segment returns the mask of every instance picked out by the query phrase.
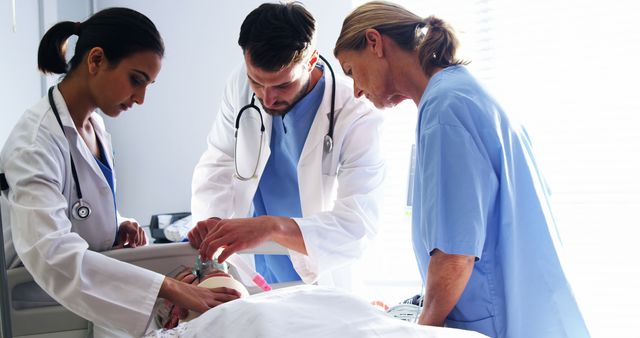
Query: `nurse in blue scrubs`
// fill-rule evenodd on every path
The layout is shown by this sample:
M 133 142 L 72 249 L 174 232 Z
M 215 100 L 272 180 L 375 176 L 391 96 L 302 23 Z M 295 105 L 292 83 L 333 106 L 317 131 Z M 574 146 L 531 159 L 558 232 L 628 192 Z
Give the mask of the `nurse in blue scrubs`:
M 353 79 L 355 96 L 365 96 L 379 108 L 393 106 L 406 99 L 412 99 L 418 107 L 417 150 L 413 207 L 413 246 L 425 286 L 425 300 L 419 323 L 472 330 L 494 337 L 589 337 L 588 331 L 563 270 L 558 236 L 544 183 L 536 164 L 526 132 L 509 117 L 455 56 L 458 43 L 452 29 L 443 21 L 434 17 L 424 19 L 397 5 L 384 2 L 370 2 L 355 9 L 345 20 L 334 51 L 345 73 Z

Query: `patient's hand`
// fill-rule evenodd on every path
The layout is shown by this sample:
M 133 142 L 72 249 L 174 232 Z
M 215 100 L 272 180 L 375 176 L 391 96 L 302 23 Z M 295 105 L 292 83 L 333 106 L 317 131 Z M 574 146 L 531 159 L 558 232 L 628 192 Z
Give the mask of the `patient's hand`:
M 128 220 L 123 222 L 119 225 L 116 242 L 113 247 L 114 249 L 127 248 L 134 248 L 138 246 L 142 246 L 147 244 L 146 236 L 144 230 L 139 226 L 137 222 Z

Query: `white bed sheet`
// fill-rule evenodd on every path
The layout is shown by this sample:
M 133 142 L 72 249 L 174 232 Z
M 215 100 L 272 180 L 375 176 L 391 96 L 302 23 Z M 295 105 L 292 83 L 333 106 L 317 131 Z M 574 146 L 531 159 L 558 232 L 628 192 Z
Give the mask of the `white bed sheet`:
M 397 319 L 390 316 L 358 297 L 332 288 L 308 285 L 300 285 L 254 295 L 227 303 L 210 310 L 199 317 L 172 330 L 159 330 L 144 336 L 158 338 L 178 337 L 185 338 L 198 337 L 271 338 L 301 337 L 305 338 L 326 337 L 347 337 L 351 338 L 368 337 L 400 338 L 413 337 L 448 338 L 476 338 L 485 336 L 475 332 L 446 328 L 422 326 Z

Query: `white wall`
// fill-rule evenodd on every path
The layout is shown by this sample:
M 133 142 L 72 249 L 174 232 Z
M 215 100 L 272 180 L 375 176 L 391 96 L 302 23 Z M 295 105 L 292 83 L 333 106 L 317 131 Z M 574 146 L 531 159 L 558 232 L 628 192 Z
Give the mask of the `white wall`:
M 12 6 L 11 1 L 0 1 L 0 45 L 2 49 L 0 64 L 0 101 L 2 105 L 0 112 L 0 148 L 3 146 L 13 126 L 26 108 L 35 103 L 41 96 L 40 83 L 40 78 L 37 68 L 37 51 L 39 40 L 39 29 L 38 0 L 22 0 L 16 2 L 16 32 L 13 31 Z
M 193 169 L 205 147 L 206 137 L 217 112 L 225 82 L 231 71 L 242 63 L 242 54 L 237 42 L 241 22 L 250 11 L 260 5 L 263 1 L 174 1 L 142 0 L 134 2 L 120 0 L 96 0 L 96 10 L 114 6 L 126 6 L 142 12 L 156 24 L 164 39 L 166 51 L 162 69 L 155 84 L 149 87 L 144 105 L 136 107 L 116 119 L 106 119 L 107 128 L 113 137 L 115 164 L 118 180 L 117 203 L 122 215 L 135 218 L 145 225 L 153 213 L 185 211 L 190 210 L 190 183 Z M 320 51 L 326 56 L 332 56 L 332 48 L 344 18 L 351 8 L 350 1 L 332 0 L 305 1 L 306 6 L 315 16 L 319 27 L 318 44 Z M 339 68 L 336 61 L 333 68 Z
M 37 53 L 40 40 L 45 31 L 57 22 L 62 20 L 81 21 L 88 17 L 90 12 L 90 1 L 66 0 L 15 0 L 16 8 L 15 32 L 13 28 L 12 1 L 0 1 L 0 40 L 2 44 L 2 52 L 0 62 L 0 73 L 2 77 L 0 84 L 0 99 L 3 104 L 0 121 L 0 148 L 3 146 L 12 128 L 24 111 L 36 103 L 44 94 L 47 88 L 57 81 L 57 75 L 44 77 L 37 69 Z M 75 38 L 72 38 L 68 46 L 69 54 L 74 49 Z

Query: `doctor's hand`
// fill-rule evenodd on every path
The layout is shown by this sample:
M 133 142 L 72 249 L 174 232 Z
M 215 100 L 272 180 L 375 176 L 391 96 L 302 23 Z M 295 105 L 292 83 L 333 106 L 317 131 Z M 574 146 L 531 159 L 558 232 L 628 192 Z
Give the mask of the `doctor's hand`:
M 166 329 L 170 329 L 176 327 L 179 323 L 179 321 L 188 317 L 189 313 L 189 309 L 183 307 L 175 304 L 169 301 L 164 306 L 171 306 L 170 315 L 167 321 L 162 325 Z M 230 275 L 225 273 L 221 271 L 217 271 L 213 273 L 206 276 L 202 280 L 198 280 L 198 279 L 192 272 L 191 268 L 186 268 L 175 276 L 175 279 L 183 283 L 191 284 L 196 285 L 208 278 L 213 277 L 220 276 L 232 278 Z M 220 288 L 216 289 L 209 289 L 215 292 L 224 291 L 224 288 Z
M 176 307 L 175 311 L 180 315 L 177 316 L 183 318 L 187 316 L 188 310 L 203 313 L 212 308 L 223 303 L 240 298 L 240 292 L 226 287 L 212 288 L 203 288 L 192 284 L 195 280 L 195 276 L 191 274 L 187 274 L 181 278 L 182 282 L 169 277 L 165 277 L 158 296 L 172 302 Z M 167 323 L 167 326 L 176 325 L 178 318 L 171 318 L 176 323 Z
M 187 236 L 188 236 L 189 242 L 192 247 L 198 250 L 203 240 L 208 234 L 210 229 L 212 229 L 221 219 L 217 217 L 213 217 L 206 220 L 198 222 L 189 232 Z
M 218 262 L 223 262 L 232 254 L 239 251 L 253 248 L 266 241 L 271 240 L 276 242 L 283 246 L 301 253 L 307 254 L 302 234 L 298 225 L 293 219 L 287 217 L 271 216 L 259 216 L 259 217 L 236 219 L 210 220 L 204 222 L 209 222 L 206 226 L 208 231 L 198 249 L 203 259 L 210 259 L 219 248 L 225 248 L 218 257 Z
M 128 220 L 121 223 L 118 230 L 116 243 L 113 247 L 114 249 L 127 248 L 134 248 L 138 246 L 142 246 L 147 244 L 146 236 L 144 230 L 139 226 L 137 222 Z

